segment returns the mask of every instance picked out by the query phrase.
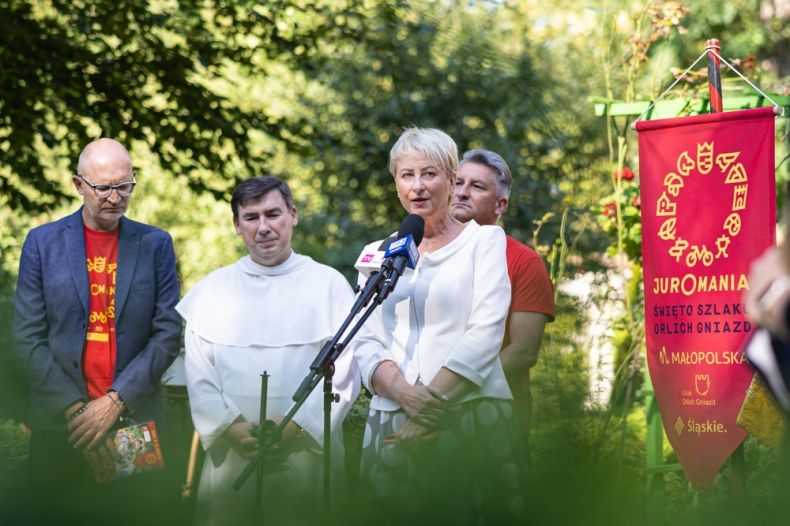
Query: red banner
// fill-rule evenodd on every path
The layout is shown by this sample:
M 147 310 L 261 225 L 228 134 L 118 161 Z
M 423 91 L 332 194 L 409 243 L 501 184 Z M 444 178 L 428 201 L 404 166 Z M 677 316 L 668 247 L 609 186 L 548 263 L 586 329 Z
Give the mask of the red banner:
M 745 319 L 742 295 L 747 286 L 749 262 L 775 242 L 774 116 L 772 107 L 689 117 L 639 122 L 640 191 L 643 228 L 643 269 L 645 296 L 645 323 L 648 367 L 667 435 L 690 482 L 697 488 L 710 485 L 722 464 L 748 434 L 735 423 L 753 374 L 738 348 L 754 328 Z

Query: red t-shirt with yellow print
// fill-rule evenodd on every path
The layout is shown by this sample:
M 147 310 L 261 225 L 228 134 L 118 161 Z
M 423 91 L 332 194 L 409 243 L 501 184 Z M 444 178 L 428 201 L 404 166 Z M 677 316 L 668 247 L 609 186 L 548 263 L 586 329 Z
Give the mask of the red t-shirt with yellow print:
M 88 274 L 90 291 L 90 308 L 89 321 L 83 357 L 83 374 L 90 399 L 97 398 L 105 394 L 111 386 L 114 376 L 116 344 L 114 309 L 119 231 L 107 232 L 94 231 L 85 226 L 85 236 Z

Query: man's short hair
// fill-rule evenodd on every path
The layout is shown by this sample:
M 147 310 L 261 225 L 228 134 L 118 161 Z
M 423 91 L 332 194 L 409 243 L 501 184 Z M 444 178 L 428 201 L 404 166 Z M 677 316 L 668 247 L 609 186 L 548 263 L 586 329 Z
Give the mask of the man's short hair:
M 234 219 L 238 219 L 238 212 L 239 206 L 243 206 L 247 201 L 259 199 L 272 190 L 276 190 L 280 192 L 286 204 L 289 209 L 294 209 L 295 206 L 291 190 L 286 183 L 272 176 L 256 176 L 244 181 L 237 186 L 232 195 L 231 204 Z
M 458 165 L 458 150 L 456 144 L 451 137 L 441 130 L 430 128 L 409 127 L 405 129 L 390 151 L 389 168 L 390 173 L 395 176 L 398 162 L 408 155 L 419 154 L 423 155 L 449 176 L 457 173 Z
M 497 190 L 497 197 L 504 197 L 509 198 L 512 186 L 512 176 L 508 165 L 501 155 L 489 150 L 481 149 L 473 149 L 464 153 L 463 157 L 460 164 L 471 163 L 479 164 L 485 166 L 494 172 Z

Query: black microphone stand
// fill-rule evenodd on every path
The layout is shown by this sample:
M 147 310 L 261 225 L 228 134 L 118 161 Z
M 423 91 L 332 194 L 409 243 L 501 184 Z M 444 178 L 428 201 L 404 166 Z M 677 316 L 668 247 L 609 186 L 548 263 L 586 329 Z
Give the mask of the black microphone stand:
M 259 437 L 264 436 L 262 432 L 265 432 L 267 419 L 268 381 L 270 375 L 265 370 L 261 376 L 261 393 L 259 413 Z M 263 519 L 262 498 L 263 470 L 264 466 L 261 464 L 257 466 L 256 481 L 256 488 L 254 509 L 253 514 L 256 524 L 263 524 Z
M 335 361 L 378 306 L 382 303 L 393 289 L 404 267 L 389 259 L 383 263 L 381 271 L 371 276 L 357 297 L 350 313 L 332 339 L 325 344 L 311 365 L 310 370 L 293 396 L 294 403 L 274 430 L 264 435 L 255 458 L 251 460 L 233 483 L 234 490 L 240 489 L 251 475 L 262 462 L 269 449 L 278 442 L 284 429 L 304 403 L 319 381 L 324 377 L 324 421 L 323 505 L 327 524 L 330 516 L 330 480 L 331 458 L 330 454 L 331 444 L 330 438 L 331 428 L 331 403 L 339 398 L 332 391 L 332 378 L 335 368 Z M 341 343 L 340 340 L 354 318 L 368 306 L 348 333 Z

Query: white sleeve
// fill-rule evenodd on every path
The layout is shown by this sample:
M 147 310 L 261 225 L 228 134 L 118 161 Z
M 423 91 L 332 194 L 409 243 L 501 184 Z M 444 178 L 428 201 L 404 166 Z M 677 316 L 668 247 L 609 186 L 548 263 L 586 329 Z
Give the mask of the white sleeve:
M 382 319 L 382 308 L 378 307 L 360 329 L 353 341 L 354 355 L 358 364 L 365 385 L 371 393 L 376 393 L 372 387 L 372 376 L 378 366 L 384 361 L 390 360 L 395 361 L 389 350 L 386 342 L 384 326 Z M 358 276 L 358 284 L 363 288 L 367 279 L 361 272 Z
M 505 235 L 501 228 L 483 226 L 476 244 L 472 264 L 473 280 L 471 309 L 464 334 L 448 356 L 444 364 L 445 367 L 480 386 L 490 374 L 498 357 L 504 334 L 506 319 L 510 301 L 510 283 L 507 272 Z
M 214 345 L 196 334 L 187 323 L 185 334 L 185 366 L 187 382 L 187 388 L 193 423 L 201 439 L 204 449 L 208 450 L 242 412 L 238 408 L 229 397 L 225 396 L 220 385 L 219 376 L 214 363 Z

